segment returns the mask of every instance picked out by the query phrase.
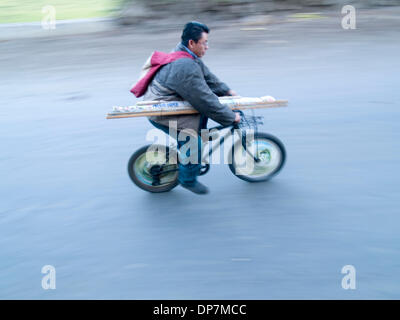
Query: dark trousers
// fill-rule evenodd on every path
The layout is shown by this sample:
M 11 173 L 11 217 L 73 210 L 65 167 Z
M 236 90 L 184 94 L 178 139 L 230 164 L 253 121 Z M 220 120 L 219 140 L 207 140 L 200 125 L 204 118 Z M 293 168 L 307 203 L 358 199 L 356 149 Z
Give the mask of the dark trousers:
M 191 163 L 190 161 L 186 164 L 179 163 L 178 166 L 179 170 L 178 179 L 181 184 L 190 185 L 194 184 L 200 172 L 201 166 L 201 161 L 202 141 L 200 135 L 197 136 L 198 140 L 197 159 L 196 163 Z M 149 120 L 152 124 L 154 126 L 169 135 L 169 128 L 166 126 L 157 123 L 151 120 Z M 207 128 L 207 124 L 208 118 L 201 115 L 200 124 L 200 129 L 204 129 Z M 177 141 L 178 145 L 178 150 L 189 141 L 190 137 L 187 137 L 186 141 Z M 190 159 L 190 148 L 188 148 L 186 154 L 182 154 L 179 156 Z M 180 131 L 176 132 L 179 136 Z

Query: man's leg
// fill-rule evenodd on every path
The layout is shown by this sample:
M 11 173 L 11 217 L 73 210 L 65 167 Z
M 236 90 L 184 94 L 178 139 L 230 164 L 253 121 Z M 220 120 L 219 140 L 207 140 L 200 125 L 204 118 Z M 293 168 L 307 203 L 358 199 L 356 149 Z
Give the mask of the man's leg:
M 189 158 L 189 162 L 186 164 L 179 163 L 179 181 L 183 187 L 191 191 L 199 194 L 203 194 L 208 193 L 208 188 L 203 185 L 197 181 L 197 177 L 200 173 L 201 168 L 202 152 L 202 148 L 201 129 L 206 129 L 208 117 L 201 116 L 199 129 L 200 127 L 199 133 L 194 140 L 197 138 L 197 150 L 195 146 L 192 146 L 186 150 L 182 150 L 181 147 L 190 141 L 190 137 L 188 135 L 185 141 L 178 141 L 178 147 L 180 150 L 180 156 L 184 158 L 185 160 Z M 193 150 L 197 153 L 191 157 L 190 150 Z M 195 163 L 191 163 L 190 160 L 194 160 Z M 182 153 L 186 151 L 186 155 Z
M 182 150 L 183 145 L 190 143 L 190 138 L 189 135 L 185 141 L 178 141 L 178 148 L 180 151 L 179 173 L 178 181 L 183 185 L 194 185 L 197 181 L 197 176 L 199 175 L 201 167 L 201 140 L 200 136 L 197 137 L 197 150 L 195 150 L 196 154 L 191 157 L 190 151 L 194 149 L 196 146 L 189 146 L 186 150 Z M 195 160 L 193 164 L 191 161 L 191 158 Z M 184 164 L 183 162 L 188 162 Z
M 200 173 L 201 165 L 201 156 L 202 140 L 199 134 L 197 137 L 197 153 L 194 157 L 196 161 L 193 163 L 189 160 L 187 164 L 180 163 L 179 161 L 178 166 L 179 171 L 178 174 L 178 180 L 181 185 L 186 188 L 193 192 L 201 194 L 207 193 L 208 189 L 197 181 L 197 177 Z M 149 120 L 152 124 L 152 125 L 161 130 L 167 134 L 169 134 L 169 127 L 161 125 L 151 120 Z M 180 152 L 180 158 L 186 158 L 190 159 L 190 151 L 192 148 L 189 147 L 186 151 L 186 155 Z M 188 135 L 186 141 L 177 141 L 178 145 L 178 150 L 189 141 L 190 137 Z M 207 123 L 207 118 L 201 117 L 200 128 L 206 127 Z M 177 133 L 179 138 L 180 130 Z

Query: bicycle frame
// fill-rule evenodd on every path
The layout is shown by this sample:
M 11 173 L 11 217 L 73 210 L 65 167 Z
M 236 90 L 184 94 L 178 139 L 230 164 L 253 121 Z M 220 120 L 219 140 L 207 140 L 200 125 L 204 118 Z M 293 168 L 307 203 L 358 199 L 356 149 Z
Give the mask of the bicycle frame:
M 201 161 L 202 169 L 206 169 L 203 171 L 201 171 L 200 175 L 207 173 L 210 167 L 209 161 L 216 150 L 220 150 L 221 146 L 230 138 L 232 138 L 232 147 L 237 144 L 238 140 L 241 139 L 241 144 L 244 149 L 255 162 L 259 162 L 261 160 L 253 154 L 249 149 L 246 144 L 247 134 L 246 130 L 241 129 L 238 123 L 234 123 L 227 126 L 220 125 L 206 129 L 210 133 L 208 136 L 208 141 L 202 141 L 202 145 L 201 152 L 202 150 Z M 154 172 L 154 175 L 158 175 L 162 173 L 167 173 L 179 170 L 177 169 L 179 168 L 163 171 L 162 167 L 158 167 Z M 242 111 L 238 110 L 239 114 L 244 118 L 244 115 Z M 228 129 L 225 133 L 221 135 L 221 130 Z M 215 137 L 214 135 L 217 130 L 219 136 Z M 205 146 L 208 146 L 208 153 L 206 150 Z M 179 150 L 175 149 L 178 153 L 179 155 Z M 236 136 L 235 132 L 239 133 Z M 167 160 L 169 156 L 167 153 Z M 217 140 L 219 142 L 213 142 Z
M 211 134 L 208 141 L 204 142 L 203 147 L 209 146 L 208 154 L 206 151 L 206 148 L 202 148 L 203 153 L 202 154 L 201 163 L 209 164 L 208 159 L 210 159 L 215 151 L 220 149 L 223 144 L 231 138 L 232 138 L 232 147 L 237 144 L 240 139 L 241 141 L 241 145 L 246 151 L 256 162 L 261 161 L 256 157 L 255 157 L 247 147 L 246 141 L 247 133 L 246 131 L 242 129 L 235 125 L 228 126 L 220 126 L 209 128 L 208 130 Z M 213 134 L 217 129 L 218 135 L 216 138 Z M 221 135 L 221 130 L 228 129 L 225 133 Z M 218 142 L 213 143 L 216 139 Z

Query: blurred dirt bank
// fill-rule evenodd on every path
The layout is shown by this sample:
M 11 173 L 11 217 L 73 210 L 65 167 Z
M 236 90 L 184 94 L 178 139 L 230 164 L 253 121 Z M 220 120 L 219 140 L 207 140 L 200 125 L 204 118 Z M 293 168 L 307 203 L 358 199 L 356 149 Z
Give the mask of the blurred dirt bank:
M 171 17 L 193 16 L 198 18 L 198 20 L 205 20 L 237 19 L 256 15 L 275 14 L 281 12 L 296 12 L 300 11 L 307 12 L 321 10 L 329 10 L 336 11 L 345 5 L 352 5 L 360 9 L 376 8 L 380 7 L 400 5 L 400 0 L 271 0 L 267 1 L 263 0 L 205 0 L 201 1 L 195 0 L 123 0 L 120 6 L 119 22 L 123 24 L 132 24 L 137 25 L 146 21 L 154 21 L 167 19 Z
M 308 10 L 303 9 L 279 10 L 267 13 L 250 13 L 240 17 L 210 12 L 201 14 L 183 14 L 178 17 L 166 16 L 155 19 L 150 17 L 135 23 L 128 23 L 124 22 L 125 17 L 121 15 L 113 17 L 71 20 L 56 20 L 55 29 L 45 30 L 40 22 L 11 24 L 0 24 L 0 41 L 6 41 L 18 39 L 39 38 L 47 38 L 90 34 L 97 35 L 113 33 L 122 34 L 128 34 L 139 36 L 153 33 L 160 34 L 180 31 L 187 21 L 197 20 L 207 24 L 212 29 L 220 28 L 247 31 L 263 31 L 273 26 L 286 25 L 297 25 L 301 26 L 311 24 L 318 28 L 328 25 L 341 27 L 341 21 L 345 15 L 341 13 L 341 7 L 334 6 L 324 7 L 309 7 Z M 379 21 L 386 25 L 392 22 L 396 24 L 400 19 L 400 6 L 388 6 L 368 8 L 359 8 L 355 5 L 356 11 L 357 25 L 367 25 L 371 22 Z

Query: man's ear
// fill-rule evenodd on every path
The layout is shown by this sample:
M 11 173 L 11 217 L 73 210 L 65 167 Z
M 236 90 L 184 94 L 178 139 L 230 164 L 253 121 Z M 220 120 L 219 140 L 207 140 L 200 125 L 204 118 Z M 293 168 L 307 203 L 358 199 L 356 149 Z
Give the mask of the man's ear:
M 195 40 L 190 39 L 188 42 L 188 47 L 191 46 L 193 46 L 195 42 L 193 41 Z

